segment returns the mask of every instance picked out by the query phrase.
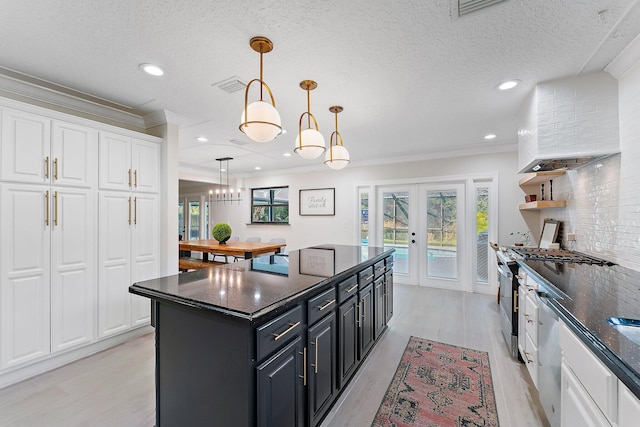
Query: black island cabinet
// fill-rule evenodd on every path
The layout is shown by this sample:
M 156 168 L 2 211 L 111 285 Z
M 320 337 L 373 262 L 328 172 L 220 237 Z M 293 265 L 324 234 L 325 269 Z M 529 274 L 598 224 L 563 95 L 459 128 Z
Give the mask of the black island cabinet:
M 257 257 L 249 260 L 133 284 L 129 292 L 150 298 L 152 302 L 152 323 L 156 330 L 156 427 L 186 426 L 318 426 L 386 328 L 393 312 L 393 249 L 338 245 L 323 245 L 280 254 Z

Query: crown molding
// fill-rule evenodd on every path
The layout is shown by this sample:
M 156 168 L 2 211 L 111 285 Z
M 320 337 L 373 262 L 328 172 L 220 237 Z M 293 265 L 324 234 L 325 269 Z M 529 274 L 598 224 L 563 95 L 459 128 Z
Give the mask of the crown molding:
M 8 98 L 50 109 L 126 128 L 140 132 L 144 132 L 146 128 L 145 122 L 142 116 L 125 106 L 69 88 L 49 82 L 5 68 L 0 67 L 0 94 Z

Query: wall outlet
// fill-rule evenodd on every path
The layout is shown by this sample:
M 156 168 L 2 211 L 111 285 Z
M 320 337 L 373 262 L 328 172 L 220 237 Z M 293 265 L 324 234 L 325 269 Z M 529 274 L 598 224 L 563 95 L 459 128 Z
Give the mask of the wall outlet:
M 567 236 L 567 241 L 574 242 L 576 241 L 576 235 L 575 231 L 572 233 L 568 233 Z

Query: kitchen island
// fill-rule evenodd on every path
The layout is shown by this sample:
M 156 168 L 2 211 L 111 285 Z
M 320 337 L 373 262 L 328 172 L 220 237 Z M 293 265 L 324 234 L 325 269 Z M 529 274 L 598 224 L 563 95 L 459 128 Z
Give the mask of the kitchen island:
M 130 287 L 130 292 L 152 299 L 152 323 L 156 329 L 156 423 L 158 427 L 180 425 L 286 426 L 318 425 L 380 337 L 393 313 L 393 249 L 336 245 L 323 245 L 280 254 L 259 257 L 233 264 L 136 283 Z

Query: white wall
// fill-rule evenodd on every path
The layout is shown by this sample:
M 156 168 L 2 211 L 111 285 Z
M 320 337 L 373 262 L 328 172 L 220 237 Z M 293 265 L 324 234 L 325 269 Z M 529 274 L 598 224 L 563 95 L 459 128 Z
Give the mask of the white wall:
M 622 153 L 596 163 L 592 163 L 574 171 L 569 171 L 565 178 L 554 180 L 554 198 L 568 200 L 567 209 L 554 209 L 544 213 L 564 222 L 566 232 L 576 231 L 577 240 L 572 247 L 577 250 L 605 257 L 635 270 L 640 270 L 640 76 L 640 63 L 619 79 L 620 148 Z M 563 244 L 567 245 L 565 232 Z
M 477 174 L 497 173 L 499 178 L 499 244 L 511 244 L 516 240 L 509 234 L 514 231 L 525 231 L 527 227 L 517 207 L 524 195 L 517 185 L 517 152 L 507 152 L 497 154 L 481 155 L 396 164 L 362 167 L 358 168 L 351 165 L 340 171 L 327 170 L 320 172 L 251 178 L 246 180 L 245 185 L 246 189 L 275 186 L 289 186 L 290 194 L 290 225 L 250 225 L 250 191 L 244 191 L 242 204 L 213 205 L 214 222 L 226 222 L 230 224 L 234 234 L 243 239 L 249 236 L 260 236 L 264 242 L 273 237 L 283 237 L 287 239 L 287 249 L 292 250 L 324 243 L 349 244 L 359 244 L 357 234 L 359 205 L 357 203 L 356 183 L 413 178 L 454 176 Z M 298 211 L 299 189 L 328 188 L 336 188 L 336 216 L 299 216 Z

